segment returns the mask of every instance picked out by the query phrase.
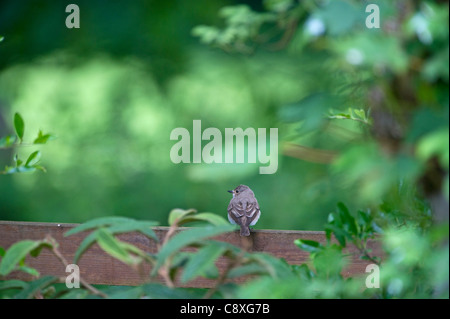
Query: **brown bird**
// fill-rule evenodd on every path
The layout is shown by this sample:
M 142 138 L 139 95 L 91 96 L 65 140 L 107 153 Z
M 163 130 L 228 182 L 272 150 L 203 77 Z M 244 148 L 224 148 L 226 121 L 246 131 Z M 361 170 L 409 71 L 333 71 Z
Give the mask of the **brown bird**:
M 239 185 L 233 190 L 227 190 L 234 195 L 228 206 L 228 218 L 231 224 L 236 224 L 241 227 L 240 234 L 242 236 L 249 236 L 250 234 L 249 226 L 255 225 L 259 219 L 261 214 L 259 205 L 252 190 L 248 186 L 244 185 Z

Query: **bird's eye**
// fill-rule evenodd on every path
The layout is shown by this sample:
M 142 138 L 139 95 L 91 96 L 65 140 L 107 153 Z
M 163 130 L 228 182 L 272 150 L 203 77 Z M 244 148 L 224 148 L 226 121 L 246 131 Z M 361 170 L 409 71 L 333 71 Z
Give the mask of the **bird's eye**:
M 239 193 L 239 191 L 237 190 L 234 192 Z

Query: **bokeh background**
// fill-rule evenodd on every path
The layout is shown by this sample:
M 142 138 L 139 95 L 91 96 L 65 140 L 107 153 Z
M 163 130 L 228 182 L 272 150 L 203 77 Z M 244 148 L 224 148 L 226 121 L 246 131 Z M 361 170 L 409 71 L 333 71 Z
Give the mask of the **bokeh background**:
M 238 1 L 227 0 L 110 2 L 77 0 L 81 15 L 81 29 L 65 28 L 66 6 L 75 1 L 2 1 L 0 7 L 0 78 L 0 136 L 14 133 L 13 116 L 18 111 L 25 120 L 25 140 L 32 141 L 40 129 L 57 137 L 45 145 L 0 150 L 0 167 L 11 164 L 15 153 L 26 155 L 38 148 L 42 153 L 41 164 L 47 168 L 47 173 L 0 175 L 0 219 L 57 222 L 82 222 L 100 216 L 120 215 L 157 221 L 166 226 L 168 214 L 172 208 L 191 208 L 224 216 L 231 196 L 226 191 L 240 184 L 249 185 L 255 192 L 263 214 L 256 228 L 322 230 L 328 215 L 340 200 L 351 209 L 369 209 L 427 218 L 431 215 L 433 198 L 440 209 L 448 208 L 448 6 L 439 2 L 379 1 L 382 29 L 368 29 L 365 25 L 367 1 L 303 1 L 292 14 L 293 1 Z M 200 119 L 204 128 L 279 128 L 279 168 L 275 175 L 259 175 L 258 164 L 173 164 L 168 154 L 175 142 L 168 139 L 173 128 L 184 127 L 191 131 L 193 119 Z M 431 180 L 431 190 L 421 184 L 424 177 L 436 176 L 433 161 L 437 163 L 438 177 Z M 419 144 L 423 153 L 415 152 Z M 353 110 L 364 110 L 358 116 Z

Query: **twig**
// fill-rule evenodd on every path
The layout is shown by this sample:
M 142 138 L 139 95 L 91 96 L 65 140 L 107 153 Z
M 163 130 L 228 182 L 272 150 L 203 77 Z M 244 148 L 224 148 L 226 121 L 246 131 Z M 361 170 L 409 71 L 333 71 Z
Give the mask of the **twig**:
M 58 249 L 57 247 L 57 243 L 55 239 L 49 235 L 47 235 L 46 238 L 52 245 L 52 249 L 51 250 L 53 253 L 60 261 L 66 268 L 69 264 L 65 258 L 62 254 Z M 80 281 L 82 285 L 92 293 L 101 297 L 105 298 L 109 297 L 106 294 L 100 291 L 91 285 L 87 282 L 80 276 Z
M 38 147 L 45 144 L 46 143 L 36 143 L 38 144 L 30 143 L 15 143 L 5 146 L 0 146 L 0 150 L 3 150 L 12 149 L 16 147 L 30 147 L 35 146 L 33 147 Z
M 380 261 L 379 261 L 374 257 L 370 256 L 366 248 L 366 242 L 361 240 L 362 241 L 354 241 L 354 244 L 356 248 L 357 248 L 361 255 L 362 256 L 366 258 L 370 261 L 379 266 L 380 265 Z
M 369 260 L 370 261 L 379 266 L 380 264 L 380 262 L 376 259 L 368 254 L 367 250 L 365 249 L 359 249 L 360 254 Z
M 163 278 L 166 284 L 169 288 L 174 288 L 175 286 L 172 280 L 171 280 L 169 272 L 170 272 L 169 268 L 170 262 L 166 261 L 166 263 L 158 270 L 158 274 Z
M 165 282 L 168 287 L 173 288 L 175 287 L 174 283 L 170 277 L 170 267 L 171 257 L 168 257 L 167 259 L 158 271 L 158 274 L 163 278 Z M 178 219 L 176 219 L 170 227 L 168 231 L 165 236 L 161 245 L 158 245 L 158 250 L 160 250 L 162 246 L 164 246 L 175 233 L 176 230 L 178 226 Z

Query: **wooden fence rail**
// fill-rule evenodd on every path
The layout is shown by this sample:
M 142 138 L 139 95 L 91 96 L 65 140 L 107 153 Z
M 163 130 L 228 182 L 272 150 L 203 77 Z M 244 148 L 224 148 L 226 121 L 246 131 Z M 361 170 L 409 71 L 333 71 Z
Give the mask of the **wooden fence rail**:
M 84 254 L 77 264 L 80 269 L 80 274 L 83 279 L 92 284 L 123 285 L 138 285 L 144 283 L 148 278 L 150 266 L 138 272 L 128 266 L 105 253 L 98 245 L 93 244 Z M 6 249 L 16 242 L 27 239 L 36 240 L 43 239 L 48 235 L 52 236 L 59 244 L 59 250 L 66 259 L 71 262 L 79 245 L 89 232 L 78 233 L 68 237 L 63 237 L 66 232 L 79 224 L 65 224 L 30 222 L 0 221 L 0 246 Z M 297 239 L 315 240 L 322 243 L 326 242 L 325 233 L 316 231 L 259 230 L 253 230 L 250 237 L 251 245 L 250 251 L 268 253 L 280 258 L 284 258 L 289 264 L 298 264 L 307 263 L 309 259 L 309 253 L 301 250 L 292 242 Z M 43 275 L 66 276 L 65 268 L 57 258 L 45 248 L 37 258 L 27 257 L 26 264 L 35 268 Z M 157 251 L 156 243 L 139 233 L 129 233 L 118 235 L 119 239 L 135 245 L 145 251 L 152 253 Z M 370 262 L 358 259 L 359 255 L 355 247 L 349 246 L 346 251 L 351 255 L 351 259 L 343 274 L 345 276 L 365 273 L 365 268 Z M 238 246 L 242 246 L 242 239 L 237 231 L 214 237 L 215 240 L 223 241 Z M 214 286 L 214 281 L 203 278 L 198 278 L 183 285 L 176 282 L 176 286 L 205 288 Z M 7 277 L 30 281 L 30 276 L 22 272 L 14 272 Z M 372 250 L 374 255 L 380 255 L 380 248 L 379 243 L 373 241 L 368 243 L 368 248 Z M 168 227 L 155 227 L 154 231 L 161 240 L 168 231 Z M 220 257 L 216 264 L 220 272 L 227 266 L 227 259 Z M 249 278 L 235 278 L 233 282 L 241 283 Z M 182 231 L 188 228 L 180 227 L 177 231 Z

